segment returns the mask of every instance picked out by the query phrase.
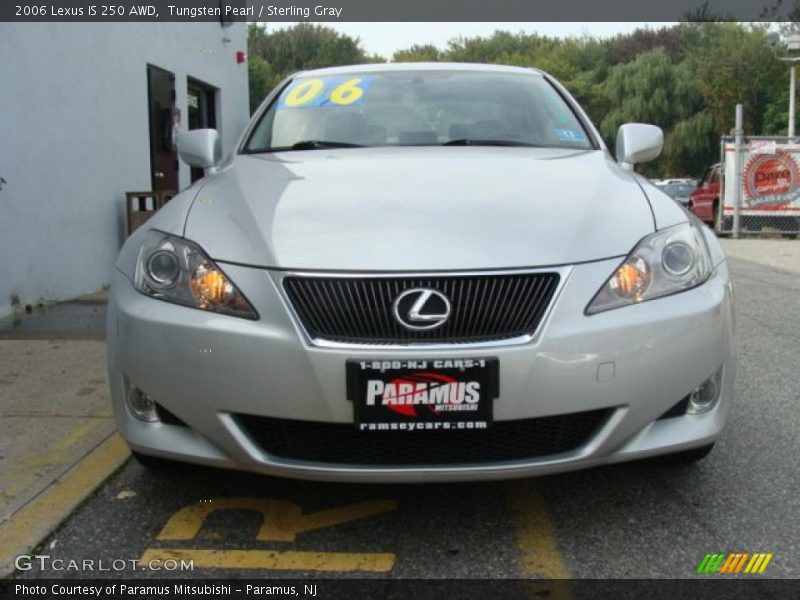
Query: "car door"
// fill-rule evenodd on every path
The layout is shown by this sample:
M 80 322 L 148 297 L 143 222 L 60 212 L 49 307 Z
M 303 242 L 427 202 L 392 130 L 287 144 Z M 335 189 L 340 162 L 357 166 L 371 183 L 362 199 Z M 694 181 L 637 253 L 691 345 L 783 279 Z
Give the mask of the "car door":
M 701 220 L 708 223 L 712 223 L 714 218 L 713 211 L 713 202 L 716 196 L 713 183 L 715 171 L 715 167 L 709 167 L 705 172 L 698 186 L 690 196 L 690 210 Z

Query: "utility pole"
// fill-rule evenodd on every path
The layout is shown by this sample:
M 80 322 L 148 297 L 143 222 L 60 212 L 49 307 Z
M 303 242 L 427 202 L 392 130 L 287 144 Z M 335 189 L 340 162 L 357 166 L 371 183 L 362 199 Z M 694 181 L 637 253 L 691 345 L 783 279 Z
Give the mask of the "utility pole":
M 734 132 L 735 148 L 733 160 L 734 160 L 734 178 L 735 184 L 733 187 L 734 193 L 733 202 L 734 206 L 733 227 L 733 237 L 737 240 L 740 236 L 740 229 L 741 193 L 742 167 L 743 139 L 743 108 L 742 104 L 737 104 L 735 111 L 735 128 Z M 724 201 L 718 210 L 722 210 L 724 224 Z
M 796 66 L 793 61 L 790 68 L 790 87 L 789 110 L 788 137 L 793 138 L 795 135 L 795 114 L 796 92 Z
M 788 131 L 787 136 L 792 139 L 795 135 L 796 94 L 796 63 L 800 60 L 800 56 L 788 56 L 779 58 L 790 63 L 790 82 L 789 105 Z M 800 51 L 800 34 L 794 34 L 787 39 L 787 51 L 794 52 Z

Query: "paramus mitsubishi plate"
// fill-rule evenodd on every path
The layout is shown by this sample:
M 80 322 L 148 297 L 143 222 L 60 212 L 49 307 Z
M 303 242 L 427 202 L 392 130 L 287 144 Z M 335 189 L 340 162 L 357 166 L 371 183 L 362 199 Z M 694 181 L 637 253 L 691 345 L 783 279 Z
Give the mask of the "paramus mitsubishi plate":
M 267 97 L 235 149 L 224 159 L 216 131 L 194 130 L 179 135 L 178 150 L 184 161 L 207 175 L 177 196 L 126 241 L 116 264 L 109 309 L 108 344 L 111 392 L 119 431 L 143 464 L 182 461 L 296 478 L 350 481 L 442 481 L 525 477 L 660 455 L 690 462 L 706 455 L 722 432 L 733 397 L 735 362 L 731 282 L 723 250 L 711 231 L 632 169 L 634 165 L 658 157 L 664 140 L 659 127 L 627 123 L 618 130 L 615 161 L 591 121 L 562 85 L 543 72 L 523 68 L 462 64 L 396 64 L 323 69 L 293 74 Z

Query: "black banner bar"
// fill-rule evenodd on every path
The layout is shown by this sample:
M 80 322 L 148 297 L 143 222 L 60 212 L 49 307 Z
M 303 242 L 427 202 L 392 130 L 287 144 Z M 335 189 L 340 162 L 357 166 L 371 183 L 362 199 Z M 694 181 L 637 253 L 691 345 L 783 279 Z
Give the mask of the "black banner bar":
M 416 580 L 380 579 L 220 579 L 172 580 L 144 579 L 140 580 L 120 579 L 7 580 L 0 583 L 0 600 L 22 600 L 44 598 L 100 598 L 107 600 L 150 598 L 194 599 L 201 597 L 221 599 L 296 598 L 320 600 L 361 599 L 421 600 L 425 599 L 458 600 L 489 599 L 518 600 L 571 598 L 575 600 L 608 598 L 621 599 L 672 600 L 702 598 L 706 600 L 724 599 L 729 600 L 760 598 L 795 598 L 800 596 L 800 580 L 763 579 L 757 575 L 728 578 L 716 575 L 704 575 L 685 580 L 523 580 L 456 580 L 438 579 Z
M 105 3 L 95 0 L 1 0 L 0 5 L 0 22 L 106 22 L 137 21 L 142 22 L 247 21 L 286 22 L 306 21 L 317 22 L 337 21 L 346 22 L 466 22 L 495 21 L 530 22 L 555 21 L 606 21 L 653 22 L 676 21 L 692 18 L 745 21 L 783 20 L 800 10 L 799 0 L 673 0 L 669 2 L 658 0 L 444 0 L 143 0 L 109 0 Z

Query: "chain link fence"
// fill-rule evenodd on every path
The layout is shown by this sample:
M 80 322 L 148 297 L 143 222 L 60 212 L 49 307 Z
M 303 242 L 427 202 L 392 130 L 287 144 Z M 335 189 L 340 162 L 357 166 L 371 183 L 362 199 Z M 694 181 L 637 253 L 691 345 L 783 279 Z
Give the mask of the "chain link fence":
M 714 229 L 721 234 L 730 234 L 736 237 L 750 234 L 796 238 L 800 232 L 800 138 L 790 138 L 783 136 L 745 136 L 739 129 L 736 136 L 721 138 L 721 162 L 707 170 L 693 195 L 693 212 L 706 222 L 713 223 Z

